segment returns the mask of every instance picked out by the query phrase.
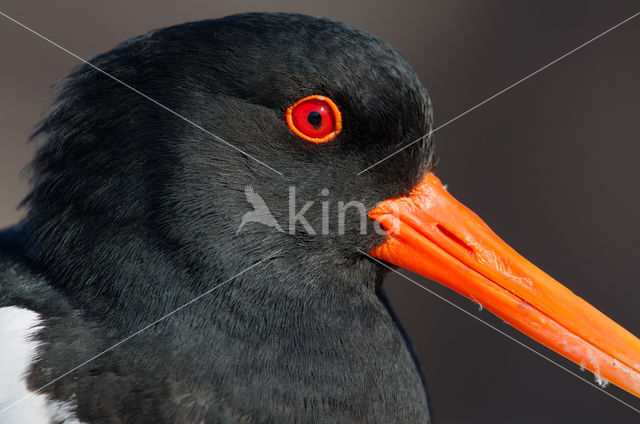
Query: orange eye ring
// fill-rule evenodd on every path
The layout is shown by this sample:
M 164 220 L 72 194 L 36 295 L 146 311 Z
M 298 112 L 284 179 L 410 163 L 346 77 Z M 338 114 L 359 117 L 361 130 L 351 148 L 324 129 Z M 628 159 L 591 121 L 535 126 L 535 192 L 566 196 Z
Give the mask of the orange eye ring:
M 286 110 L 286 121 L 291 130 L 297 135 L 303 139 L 317 144 L 324 143 L 333 140 L 342 129 L 342 119 L 340 111 L 336 105 L 330 98 L 320 95 L 312 95 L 303 98 L 297 101 Z M 319 120 L 315 126 L 311 119 L 311 114 L 315 114 L 314 118 Z M 309 111 L 308 115 L 305 114 Z

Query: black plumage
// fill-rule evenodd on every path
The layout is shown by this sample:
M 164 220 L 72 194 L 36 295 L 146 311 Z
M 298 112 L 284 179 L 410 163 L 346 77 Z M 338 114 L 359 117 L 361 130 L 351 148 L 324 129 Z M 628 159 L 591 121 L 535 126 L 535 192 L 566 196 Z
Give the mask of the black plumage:
M 52 400 L 74 401 L 76 417 L 83 422 L 382 422 L 428 422 L 427 396 L 416 360 L 380 289 L 384 269 L 360 255 L 384 240 L 372 230 L 361 235 L 359 216 L 347 213 L 346 234 L 339 234 L 333 207 L 329 234 L 320 234 L 322 200 L 332 205 L 357 199 L 370 209 L 384 199 L 408 193 L 433 162 L 433 141 L 428 137 L 358 177 L 357 172 L 428 132 L 432 122 L 430 101 L 415 73 L 394 49 L 371 35 L 328 19 L 286 14 L 247 14 L 165 28 L 133 39 L 92 60 L 92 64 L 282 173 L 278 174 L 90 66 L 82 65 L 56 87 L 56 103 L 35 134 L 42 142 L 31 168 L 33 189 L 24 203 L 28 211 L 25 221 L 0 236 L 0 306 L 21 306 L 39 313 L 44 322 L 36 337 L 42 343 L 28 376 L 29 388 L 37 389 L 199 295 L 266 259 L 206 296 L 42 389 Z M 303 141 L 289 129 L 283 117 L 287 106 L 310 94 L 324 94 L 340 105 L 344 129 L 333 142 L 319 145 Z M 279 224 L 288 222 L 290 186 L 300 202 L 317 201 L 305 216 L 318 233 L 282 231 L 250 222 L 237 231 L 244 213 L 253 210 L 244 195 L 248 185 L 261 195 Z

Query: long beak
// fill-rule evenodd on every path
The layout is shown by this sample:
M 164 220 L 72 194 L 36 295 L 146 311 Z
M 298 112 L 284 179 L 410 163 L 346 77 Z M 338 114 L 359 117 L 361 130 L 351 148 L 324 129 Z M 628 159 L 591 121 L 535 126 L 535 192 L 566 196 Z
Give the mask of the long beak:
M 640 397 L 640 340 L 620 326 L 521 256 L 492 232 L 480 218 L 450 195 L 434 175 L 428 174 L 409 196 L 385 201 L 368 213 L 371 218 L 377 220 L 388 233 L 387 240 L 369 253 L 373 256 L 418 273 L 440 283 L 477 302 L 519 330 L 553 350 L 612 383 Z

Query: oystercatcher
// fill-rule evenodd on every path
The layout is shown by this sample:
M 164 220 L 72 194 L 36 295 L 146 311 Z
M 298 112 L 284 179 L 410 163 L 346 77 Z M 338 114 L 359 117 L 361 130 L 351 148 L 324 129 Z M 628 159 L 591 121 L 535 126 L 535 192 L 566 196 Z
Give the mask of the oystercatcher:
M 255 13 L 175 26 L 134 38 L 78 68 L 56 87 L 56 103 L 35 134 L 42 142 L 32 165 L 32 190 L 25 202 L 27 219 L 0 235 L 1 422 L 143 422 L 275 423 L 430 422 L 425 385 L 415 356 L 381 289 L 381 281 L 389 263 L 421 273 L 473 299 L 526 334 L 636 395 L 640 393 L 640 341 L 531 264 L 494 235 L 479 218 L 455 200 L 432 173 L 434 145 L 428 134 L 433 125 L 430 97 L 407 62 L 391 47 L 371 35 L 335 21 L 299 15 Z M 361 175 L 357 172 L 386 157 Z

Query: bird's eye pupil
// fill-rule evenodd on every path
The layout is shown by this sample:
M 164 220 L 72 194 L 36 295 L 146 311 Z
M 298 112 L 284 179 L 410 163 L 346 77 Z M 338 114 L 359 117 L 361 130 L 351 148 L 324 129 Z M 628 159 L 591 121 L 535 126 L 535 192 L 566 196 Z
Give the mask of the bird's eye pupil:
M 318 127 L 322 122 L 322 115 L 317 111 L 311 111 L 308 115 L 307 119 L 309 123 L 310 124 L 315 127 Z

